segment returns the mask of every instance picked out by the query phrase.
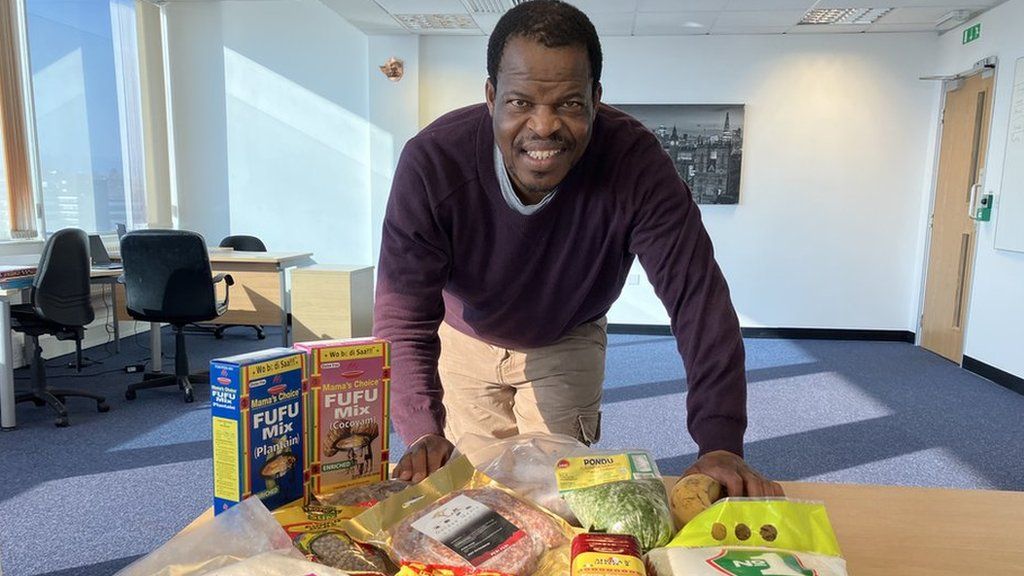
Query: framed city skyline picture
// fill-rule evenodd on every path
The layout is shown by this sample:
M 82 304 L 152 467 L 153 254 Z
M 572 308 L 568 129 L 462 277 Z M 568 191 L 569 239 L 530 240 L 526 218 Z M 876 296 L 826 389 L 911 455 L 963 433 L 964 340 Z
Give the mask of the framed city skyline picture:
M 633 116 L 654 133 L 673 162 L 681 178 L 689 185 L 694 201 L 699 204 L 739 204 L 744 114 L 744 105 L 668 104 L 612 104 L 612 106 Z

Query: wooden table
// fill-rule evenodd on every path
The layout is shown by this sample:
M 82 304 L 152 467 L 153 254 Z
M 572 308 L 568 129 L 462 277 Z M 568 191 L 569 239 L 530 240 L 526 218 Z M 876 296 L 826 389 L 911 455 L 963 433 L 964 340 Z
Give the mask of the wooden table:
M 788 497 L 824 501 L 851 576 L 955 576 L 1024 574 L 1024 492 L 1011 492 L 880 486 L 783 482 Z
M 311 262 L 312 252 L 248 252 L 210 249 L 209 255 L 212 271 L 216 273 L 226 273 L 232 276 L 235 283 L 230 292 L 229 310 L 216 320 L 216 324 L 273 325 L 282 326 L 282 346 L 289 346 L 289 318 L 290 306 L 287 273 L 290 268 Z M 122 319 L 129 319 L 127 311 L 123 308 L 117 312 Z M 112 254 L 111 258 L 119 258 L 117 254 Z
M 824 501 L 851 576 L 937 576 L 1024 575 L 1024 492 L 1015 492 L 793 482 L 781 482 L 789 498 Z M 214 517 L 211 507 L 194 521 L 186 530 Z M 667 487 L 674 484 L 675 478 L 666 478 Z

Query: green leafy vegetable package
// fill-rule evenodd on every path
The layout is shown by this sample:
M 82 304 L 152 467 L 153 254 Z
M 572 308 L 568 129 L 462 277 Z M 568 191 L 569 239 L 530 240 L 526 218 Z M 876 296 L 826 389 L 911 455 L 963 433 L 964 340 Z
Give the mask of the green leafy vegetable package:
M 626 534 L 636 537 L 642 548 L 647 550 L 667 544 L 673 535 L 674 528 L 665 488 L 655 462 L 648 452 L 631 451 L 622 453 L 591 453 L 562 458 L 556 463 L 555 470 L 560 494 L 579 521 L 582 527 L 591 531 Z

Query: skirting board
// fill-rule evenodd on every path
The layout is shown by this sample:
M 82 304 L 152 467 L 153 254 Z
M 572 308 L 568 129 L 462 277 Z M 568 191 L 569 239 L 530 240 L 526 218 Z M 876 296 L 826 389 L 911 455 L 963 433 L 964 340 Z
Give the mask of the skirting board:
M 962 367 L 967 370 L 1015 392 L 1024 395 L 1024 378 L 1019 377 L 999 369 L 980 361 L 965 355 L 963 359 Z
M 797 339 L 830 340 L 883 341 L 915 343 L 915 335 L 912 331 L 887 330 L 789 328 L 741 327 L 742 335 L 747 338 Z M 612 334 L 657 335 L 671 336 L 670 326 L 660 325 L 618 324 L 609 324 L 608 332 Z

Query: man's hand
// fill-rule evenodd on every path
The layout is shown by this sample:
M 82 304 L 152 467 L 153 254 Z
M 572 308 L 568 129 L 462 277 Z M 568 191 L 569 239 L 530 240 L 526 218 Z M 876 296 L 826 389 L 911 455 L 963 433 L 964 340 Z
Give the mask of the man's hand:
M 728 496 L 768 497 L 785 496 L 781 485 L 765 478 L 751 468 L 740 456 L 727 451 L 719 450 L 706 453 L 701 457 L 689 468 L 683 473 L 684 477 L 693 474 L 702 473 L 718 481 L 726 490 Z
M 420 482 L 447 462 L 454 449 L 454 445 L 442 436 L 429 434 L 420 438 L 410 446 L 393 471 L 392 477 L 416 483 Z

